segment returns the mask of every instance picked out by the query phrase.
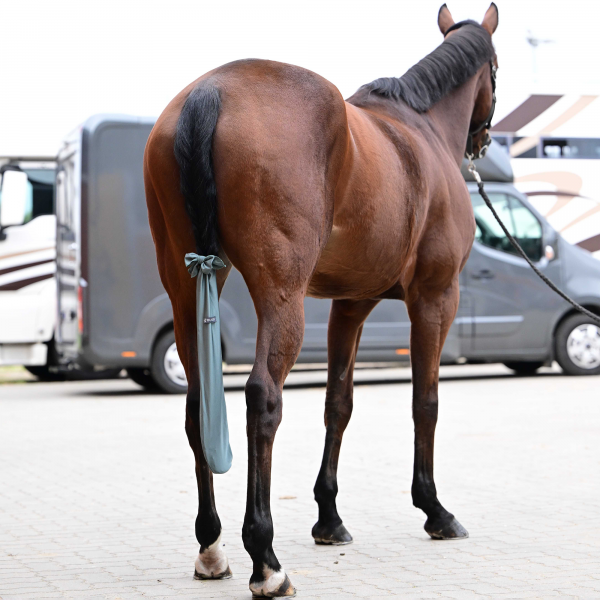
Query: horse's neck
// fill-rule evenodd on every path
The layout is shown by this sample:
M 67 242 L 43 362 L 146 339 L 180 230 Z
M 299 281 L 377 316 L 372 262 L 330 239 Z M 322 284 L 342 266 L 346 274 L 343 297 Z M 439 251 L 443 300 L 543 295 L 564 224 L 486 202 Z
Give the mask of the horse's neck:
M 460 166 L 465 151 L 468 133 L 476 99 L 477 75 L 443 98 L 430 109 L 430 114 L 440 134 L 440 139 L 447 146 L 448 150 Z

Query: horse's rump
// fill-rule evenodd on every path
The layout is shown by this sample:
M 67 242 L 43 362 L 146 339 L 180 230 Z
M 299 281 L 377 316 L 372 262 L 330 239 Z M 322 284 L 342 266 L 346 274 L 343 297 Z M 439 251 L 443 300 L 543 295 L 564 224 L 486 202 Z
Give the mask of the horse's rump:
M 344 102 L 336 88 L 324 79 L 307 70 L 284 64 L 257 60 L 232 63 L 214 71 L 191 91 L 178 118 L 175 151 L 181 174 L 181 188 L 186 200 L 186 209 L 194 227 L 198 253 L 217 253 L 219 245 L 244 276 L 252 277 L 246 264 L 251 263 L 255 266 L 263 260 L 284 260 L 279 247 L 284 239 L 302 241 L 301 245 L 320 249 L 329 234 L 333 209 L 333 195 L 345 151 L 347 128 Z M 266 246 L 256 244 L 257 236 Z M 292 263 L 283 267 L 294 270 Z

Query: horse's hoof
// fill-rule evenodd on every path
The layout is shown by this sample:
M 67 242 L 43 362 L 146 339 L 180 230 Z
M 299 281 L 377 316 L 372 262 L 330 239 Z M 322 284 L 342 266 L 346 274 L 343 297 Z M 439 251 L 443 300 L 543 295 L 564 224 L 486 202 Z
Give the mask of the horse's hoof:
M 262 569 L 265 577 L 263 581 L 250 581 L 249 587 L 253 598 L 295 597 L 296 591 L 290 580 L 284 570 L 274 571 L 266 566 Z
M 224 551 L 221 544 L 221 535 L 215 542 L 201 551 L 196 559 L 195 564 L 194 579 L 198 579 L 202 580 L 209 579 L 226 579 L 232 577 L 232 573 L 229 567 L 227 556 Z
M 460 524 L 456 518 L 452 516 L 450 520 L 442 519 L 433 520 L 427 519 L 424 528 L 433 540 L 451 540 L 464 539 L 469 537 L 468 531 Z
M 213 575 L 214 574 L 207 575 L 200 573 L 195 569 L 194 574 L 194 579 L 199 580 L 203 580 L 212 579 L 216 580 L 221 579 L 230 579 L 232 576 L 232 572 L 228 565 L 228 567 L 224 572 Z
M 316 544 L 321 545 L 344 545 L 352 543 L 353 539 L 351 535 L 341 522 L 336 528 L 331 531 L 326 528 L 321 526 L 317 522 L 311 531 Z

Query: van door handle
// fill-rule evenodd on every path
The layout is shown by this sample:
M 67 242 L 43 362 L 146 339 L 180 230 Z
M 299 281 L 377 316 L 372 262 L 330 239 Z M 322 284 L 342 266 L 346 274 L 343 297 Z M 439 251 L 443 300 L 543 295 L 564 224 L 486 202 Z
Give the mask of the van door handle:
M 481 269 L 480 271 L 472 273 L 471 276 L 473 279 L 482 280 L 487 280 L 492 279 L 495 277 L 492 271 L 488 269 Z

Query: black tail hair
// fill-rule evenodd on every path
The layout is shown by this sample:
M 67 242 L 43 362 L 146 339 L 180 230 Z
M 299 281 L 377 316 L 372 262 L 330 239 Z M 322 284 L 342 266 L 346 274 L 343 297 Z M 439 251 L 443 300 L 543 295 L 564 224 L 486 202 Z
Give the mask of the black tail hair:
M 174 153 L 180 169 L 180 187 L 185 200 L 186 210 L 191 221 L 196 244 L 196 253 L 203 255 L 217 254 L 220 248 L 218 226 L 217 190 L 214 177 L 212 143 L 221 105 L 219 89 L 204 80 L 196 86 L 186 100 L 178 120 L 174 145 Z

